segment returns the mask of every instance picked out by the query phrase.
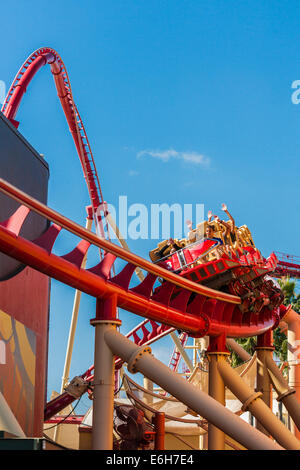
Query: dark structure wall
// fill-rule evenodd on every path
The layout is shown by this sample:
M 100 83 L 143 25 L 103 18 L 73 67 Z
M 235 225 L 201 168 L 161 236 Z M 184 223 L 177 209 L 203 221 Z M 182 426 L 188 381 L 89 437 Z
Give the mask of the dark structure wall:
M 43 418 L 46 395 L 48 341 L 49 309 L 50 282 L 48 277 L 0 253 L 0 339 L 6 348 L 4 359 L 0 366 L 0 389 L 24 431 L 28 437 L 41 437 L 43 433 Z M 47 199 L 49 172 L 48 164 L 0 112 L 0 177 L 42 202 L 47 204 Z M 35 214 L 30 214 L 27 218 L 20 233 L 24 238 L 33 240 L 41 235 L 47 228 L 49 222 Z M 0 193 L 0 220 L 5 220 L 20 206 L 17 202 Z
M 0 112 L 0 177 L 42 202 L 47 204 L 47 193 L 49 174 L 49 169 L 48 164 Z M 36 214 L 30 214 L 27 218 L 22 228 L 20 235 L 30 240 L 37 238 L 47 227 L 47 221 Z M 5 255 L 0 254 L 0 280 L 7 279 L 23 268 L 21 264 Z M 0 193 L 0 220 L 6 220 L 20 206 L 17 202 Z

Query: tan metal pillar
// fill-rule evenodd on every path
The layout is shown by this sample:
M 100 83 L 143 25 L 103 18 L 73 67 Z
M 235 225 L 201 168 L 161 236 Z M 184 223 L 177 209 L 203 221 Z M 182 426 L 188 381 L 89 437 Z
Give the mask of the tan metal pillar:
M 79 309 L 81 297 L 81 291 L 77 290 L 76 289 L 75 293 L 72 314 L 69 332 L 68 342 L 66 355 L 61 388 L 61 393 L 63 393 L 65 387 L 69 379 L 69 375 L 72 356 L 73 349 L 76 330 Z M 86 221 L 86 229 L 91 230 L 92 223 L 93 221 L 92 214 L 88 214 Z M 85 256 L 81 266 L 84 270 L 86 264 L 87 256 Z
M 97 299 L 96 318 L 89 321 L 95 328 L 95 342 L 94 365 L 93 400 L 92 448 L 94 450 L 113 450 L 113 426 L 114 396 L 115 381 L 114 372 L 115 356 L 104 340 L 105 334 L 110 331 L 115 331 L 116 327 L 120 325 L 121 321 L 116 319 L 116 309 L 117 305 L 115 296 L 104 300 Z
M 201 353 L 202 353 L 201 358 L 203 360 L 205 356 L 209 343 L 209 338 L 210 337 L 206 336 L 199 339 L 199 345 Z
M 233 351 L 237 353 L 241 360 L 245 362 L 249 361 L 252 357 L 247 351 L 232 338 L 227 338 L 226 341 L 226 345 L 230 347 Z
M 296 390 L 290 387 L 272 358 L 268 357 L 266 360 L 266 365 L 271 381 L 276 392 L 278 396 L 276 401 L 282 402 L 299 430 L 300 428 L 300 404 L 297 399 L 296 394 Z
M 243 380 L 236 371 L 233 370 L 229 364 L 224 361 L 222 361 L 217 365 L 225 383 L 232 392 L 243 404 L 242 410 L 246 411 L 250 411 L 278 443 L 288 450 L 300 450 L 300 442 L 295 437 L 273 413 L 261 398 L 262 394 L 261 392 L 254 392 Z M 261 431 L 259 435 L 264 435 Z
M 121 245 L 125 250 L 130 251 L 130 249 L 123 237 L 111 214 L 108 211 L 106 206 L 106 219 L 113 230 L 119 241 Z M 135 270 L 135 272 L 141 282 L 142 281 L 144 280 L 144 275 L 142 271 L 138 266 Z
M 221 405 L 225 406 L 225 387 L 224 382 L 218 368 L 218 363 L 225 360 L 230 354 L 225 345 L 225 337 L 221 336 L 217 338 L 210 338 L 209 346 L 206 353 L 209 362 L 208 375 L 209 389 L 208 391 L 210 396 L 220 403 Z M 210 422 L 208 424 L 208 450 L 225 450 L 225 435 L 223 431 Z
M 73 349 L 78 317 L 79 310 L 81 297 L 81 291 L 77 290 L 75 292 L 73 306 L 72 315 L 70 324 L 68 341 L 67 346 L 64 368 L 62 378 L 61 388 L 60 393 L 62 394 L 69 381 L 70 368 L 71 364 Z M 93 219 L 92 208 L 90 205 L 87 209 L 86 227 L 85 225 L 86 230 L 91 230 Z M 54 442 L 59 440 L 61 427 L 57 426 L 55 429 L 53 438 Z M 81 267 L 84 269 L 86 264 L 87 254 L 83 259 Z
M 287 357 L 289 365 L 289 386 L 295 389 L 296 397 L 299 403 L 300 401 L 300 315 L 291 308 L 288 308 L 287 312 L 283 318 L 283 321 L 287 323 L 288 327 L 287 337 L 288 341 L 288 350 Z M 300 441 L 300 432 L 294 424 L 292 423 L 292 431 Z
M 271 440 L 205 393 L 199 390 L 195 387 L 152 356 L 150 347 L 139 347 L 115 330 L 108 330 L 105 335 L 105 341 L 115 355 L 119 356 L 128 363 L 128 370 L 131 372 L 140 372 L 161 387 L 198 414 L 214 424 L 224 432 L 248 449 L 267 450 L 283 450 L 281 446 Z
M 143 384 L 145 389 L 148 390 L 153 393 L 154 389 L 153 382 L 146 377 L 144 377 L 143 380 Z M 153 395 L 149 394 L 148 394 L 144 392 L 144 394 L 143 398 L 146 403 L 150 405 L 153 404 Z
M 182 357 L 182 358 L 191 372 L 193 371 L 193 365 L 190 359 L 182 345 L 179 338 L 178 337 L 174 331 L 170 333 L 170 335 L 178 350 Z
M 256 391 L 262 393 L 261 398 L 268 407 L 272 410 L 272 384 L 266 366 L 266 362 L 267 358 L 272 358 L 274 349 L 273 342 L 273 333 L 270 329 L 267 332 L 259 336 L 258 335 L 256 348 L 257 356 L 257 376 Z M 259 430 L 267 435 L 271 435 L 262 425 L 257 419 L 256 421 L 256 426 Z

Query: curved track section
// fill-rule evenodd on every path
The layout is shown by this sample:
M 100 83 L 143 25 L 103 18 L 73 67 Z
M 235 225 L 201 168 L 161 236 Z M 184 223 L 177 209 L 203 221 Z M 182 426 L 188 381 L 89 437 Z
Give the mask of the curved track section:
M 87 185 L 92 206 L 96 225 L 99 229 L 101 236 L 105 236 L 100 211 L 97 212 L 98 207 L 104 202 L 101 188 L 92 152 L 82 120 L 73 99 L 70 81 L 67 72 L 66 68 L 60 56 L 54 49 L 48 48 L 41 48 L 32 53 L 23 64 L 19 70 L 9 90 L 6 98 L 1 110 L 8 120 L 17 128 L 19 124 L 15 118 L 23 97 L 31 81 L 40 68 L 49 63 L 54 80 L 57 92 L 59 98 L 72 135 L 81 164 Z
M 66 284 L 99 299 L 114 296 L 119 307 L 155 322 L 184 331 L 194 337 L 224 335 L 230 337 L 241 337 L 259 335 L 278 325 L 282 313 L 280 308 L 273 310 L 264 307 L 258 315 L 248 312 L 242 313 L 239 307 L 241 301 L 239 297 L 231 295 L 194 283 L 119 247 L 106 240 L 102 239 L 22 192 L 0 178 L 0 190 L 23 205 L 8 220 L 0 222 L 0 250 L 37 270 Z M 32 242 L 19 236 L 20 229 L 31 209 L 51 221 L 49 228 L 40 238 Z M 53 253 L 53 246 L 62 229 L 67 230 L 82 239 L 71 252 L 59 257 Z M 81 268 L 82 261 L 91 245 L 103 249 L 106 254 L 99 264 L 89 269 Z M 130 287 L 131 278 L 137 266 L 147 272 L 144 280 L 134 287 Z M 112 278 L 108 276 L 117 258 L 123 259 L 126 263 L 124 268 Z M 144 323 L 144 334 L 140 341 L 140 345 L 148 340 L 147 329 Z M 155 289 L 155 283 L 160 283 L 160 289 Z M 135 331 L 136 341 L 138 336 Z
M 19 126 L 16 116 L 23 97 L 30 83 L 38 71 L 44 66 L 48 64 L 52 72 L 58 96 L 60 100 L 80 160 L 87 185 L 92 206 L 94 219 L 100 235 L 104 238 L 104 232 L 101 214 L 97 209 L 104 201 L 98 176 L 92 152 L 83 123 L 73 99 L 71 85 L 66 68 L 59 54 L 53 48 L 40 48 L 32 53 L 21 66 L 13 81 L 1 110 L 6 117 L 15 127 Z M 168 325 L 158 324 L 153 320 L 146 319 L 131 332 L 127 336 L 132 338 L 136 344 L 149 344 L 173 330 Z M 27 212 L 22 209 L 11 220 L 3 225 L 18 234 L 21 226 L 20 222 Z M 60 230 L 52 227 L 48 233 L 48 242 L 47 250 L 51 250 L 51 245 L 54 241 L 55 234 L 57 235 Z M 89 377 L 93 370 L 93 366 L 82 376 Z M 139 267 L 136 271 L 142 281 L 143 277 L 139 275 Z M 102 259 L 102 252 L 100 248 L 100 255 Z M 60 398 L 60 402 L 64 401 Z
M 279 308 L 272 310 L 265 306 L 259 313 L 242 312 L 239 307 L 241 299 L 236 296 L 212 289 L 179 276 L 132 253 L 108 241 L 103 239 L 37 201 L 6 182 L 0 179 L 0 190 L 23 204 L 9 220 L 0 223 L 0 250 L 47 275 L 97 298 L 105 298 L 116 295 L 116 302 L 119 307 L 141 316 L 187 332 L 193 336 L 200 337 L 206 335 L 216 336 L 222 334 L 231 337 L 243 337 L 261 334 L 276 325 L 280 319 Z M 30 210 L 33 210 L 52 222 L 48 230 L 38 239 L 32 242 L 17 235 Z M 81 239 L 78 245 L 69 253 L 63 256 L 57 256 L 52 251 L 54 243 L 62 229 L 70 231 Z M 99 264 L 89 269 L 80 268 L 82 261 L 91 245 L 102 249 L 107 253 Z M 134 287 L 130 288 L 131 278 L 137 266 L 148 273 L 144 280 Z M 125 267 L 111 279 L 109 275 L 116 258 L 122 258 L 126 263 Z M 155 289 L 157 282 L 161 284 L 159 289 Z
M 47 64 L 50 66 L 59 98 L 70 129 L 81 164 L 88 189 L 93 211 L 94 219 L 102 239 L 29 197 L 4 181 L 0 179 L 0 190 L 23 204 L 9 220 L 0 222 L 0 250 L 47 275 L 97 298 L 104 298 L 112 295 L 116 296 L 118 306 L 133 313 L 147 318 L 131 332 L 127 336 L 132 338 L 137 345 L 149 344 L 176 328 L 193 336 L 216 335 L 224 334 L 233 337 L 261 334 L 278 324 L 280 317 L 279 309 L 272 311 L 264 308 L 259 315 L 242 314 L 239 308 L 240 298 L 211 289 L 169 272 L 105 240 L 102 218 L 98 208 L 104 203 L 100 184 L 93 156 L 83 123 L 73 99 L 70 81 L 64 63 L 55 50 L 48 48 L 40 48 L 30 55 L 18 72 L 10 88 L 2 109 L 3 113 L 16 128 L 19 124 L 15 119 L 20 104 L 29 84 L 40 68 Z M 20 229 L 30 209 L 46 217 L 52 223 L 44 235 L 33 242 L 26 240 L 19 236 Z M 72 251 L 64 256 L 57 256 L 52 251 L 56 239 L 63 228 L 80 237 L 81 241 Z M 91 244 L 96 246 L 105 253 L 99 264 L 91 269 L 81 269 L 81 263 Z M 44 419 L 48 419 L 75 399 L 66 393 L 47 405 Z M 145 279 L 133 288 L 129 287 L 133 273 L 138 268 L 147 272 Z M 117 257 L 126 261 L 125 267 L 111 279 L 110 273 Z M 93 366 L 81 376 L 87 380 L 92 379 Z M 155 284 L 162 279 L 161 288 L 155 291 Z M 116 359 L 116 366 L 121 366 L 121 359 Z

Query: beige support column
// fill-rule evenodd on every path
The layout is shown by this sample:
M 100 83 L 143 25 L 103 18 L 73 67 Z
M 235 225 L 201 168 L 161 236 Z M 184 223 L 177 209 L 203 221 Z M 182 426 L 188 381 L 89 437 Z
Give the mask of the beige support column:
M 300 404 L 297 399 L 296 394 L 296 390 L 290 387 L 275 363 L 272 358 L 268 357 L 266 360 L 266 365 L 271 381 L 276 392 L 278 396 L 276 401 L 282 402 L 293 420 L 298 429 L 300 429 Z
M 216 400 L 225 407 L 225 386 L 222 378 L 219 372 L 218 367 L 218 362 L 221 361 L 226 360 L 226 356 L 219 354 L 215 354 L 212 353 L 208 354 L 209 368 L 209 395 Z M 225 450 L 225 436 L 224 432 L 211 423 L 208 423 L 208 450 Z
M 193 365 L 190 359 L 182 345 L 178 337 L 174 331 L 170 333 L 170 335 L 174 343 L 182 357 L 182 358 L 191 372 L 193 371 Z
M 130 251 L 130 250 L 121 233 L 113 218 L 106 208 L 106 219 L 113 230 L 119 241 L 121 245 L 125 250 Z M 142 271 L 138 266 L 135 270 L 135 272 L 140 280 L 141 281 L 143 281 L 145 277 Z
M 206 356 L 206 352 L 209 342 L 209 338 L 210 337 L 206 336 L 205 337 L 197 338 L 194 339 L 194 347 L 195 347 L 194 351 L 193 364 L 195 368 L 198 364 L 198 350 L 200 350 L 201 365 L 204 366 L 204 359 Z M 205 434 L 201 434 L 199 440 L 200 446 L 200 450 L 207 450 L 208 448 L 208 430 Z
M 271 440 L 212 398 L 169 369 L 166 365 L 154 358 L 149 347 L 139 347 L 115 330 L 110 330 L 105 333 L 105 341 L 115 355 L 119 356 L 128 363 L 128 370 L 131 372 L 140 372 L 198 414 L 206 419 L 248 449 L 267 450 L 282 450 L 281 446 Z
M 273 342 L 273 334 L 270 330 L 262 335 L 258 336 L 257 341 L 256 353 L 257 353 L 257 377 L 256 391 L 261 393 L 261 398 L 268 407 L 272 410 L 272 384 L 268 373 L 266 367 L 266 362 L 267 358 L 272 358 L 274 349 Z M 259 420 L 256 420 L 256 426 L 259 430 L 267 435 L 270 435 L 268 431 L 262 425 Z
M 289 365 L 289 386 L 295 389 L 296 397 L 299 403 L 300 401 L 300 315 L 292 309 L 290 307 L 287 312 L 283 318 L 283 321 L 287 323 L 288 327 L 287 337 L 288 341 L 288 350 L 287 357 Z M 300 432 L 294 424 L 292 423 L 292 431 L 299 440 L 300 438 Z
M 95 342 L 94 365 L 93 398 L 92 450 L 113 450 L 113 422 L 114 400 L 115 377 L 114 374 L 115 356 L 107 344 L 104 339 L 106 332 L 115 331 L 117 326 L 121 325 L 121 321 L 113 318 L 116 314 L 116 298 L 112 298 L 103 300 L 97 300 L 97 317 L 89 322 L 95 327 Z
M 230 353 L 227 350 L 225 344 L 225 338 L 222 336 L 215 339 L 210 338 L 209 346 L 206 354 L 209 363 L 208 372 L 208 382 L 209 388 L 208 392 L 210 396 L 224 406 L 225 406 L 225 387 L 223 379 L 218 369 L 218 362 L 226 360 Z M 208 425 L 208 450 L 225 450 L 225 435 L 223 431 L 210 422 Z
M 69 332 L 68 342 L 64 368 L 61 389 L 61 393 L 63 393 L 64 389 L 68 382 L 69 378 L 70 368 L 74 343 L 75 336 L 77 324 L 79 309 L 81 297 L 81 291 L 77 290 L 76 289 L 75 293 L 71 320 Z M 91 230 L 93 219 L 88 217 L 86 220 L 86 229 Z M 86 265 L 87 255 L 83 259 L 81 267 L 84 269 Z
M 200 350 L 202 351 L 203 355 L 204 358 L 209 344 L 209 337 L 207 336 L 200 338 Z
M 243 411 L 250 411 L 278 443 L 288 450 L 300 450 L 300 442 L 280 421 L 271 411 L 261 398 L 262 394 L 261 392 L 254 392 L 242 379 L 234 369 L 232 369 L 230 365 L 224 361 L 221 361 L 218 366 L 221 374 L 225 383 L 232 392 L 243 404 Z
M 154 389 L 153 385 L 153 382 L 146 377 L 144 377 L 143 380 L 143 385 L 145 389 L 150 391 L 152 394 Z M 144 392 L 144 396 L 143 397 L 145 402 L 150 405 L 153 404 L 153 396 L 154 395 L 148 394 Z
M 197 350 L 199 346 L 199 343 L 198 338 L 194 338 L 193 341 L 193 370 L 196 366 L 197 362 Z
M 231 348 L 234 352 L 236 352 L 242 361 L 246 362 L 250 360 L 252 357 L 247 351 L 232 338 L 227 338 L 226 343 L 227 346 Z
M 71 364 L 74 342 L 77 324 L 81 297 L 81 291 L 77 290 L 75 292 L 73 306 L 72 315 L 70 324 L 68 341 L 67 346 L 64 368 L 62 378 L 61 388 L 60 393 L 62 394 L 69 381 L 70 368 Z M 88 214 L 86 221 L 86 229 L 90 231 L 93 223 L 92 213 Z M 53 439 L 54 441 L 58 442 L 60 434 L 61 427 L 57 426 L 55 429 Z M 81 267 L 84 269 L 86 265 L 87 255 L 83 259 Z

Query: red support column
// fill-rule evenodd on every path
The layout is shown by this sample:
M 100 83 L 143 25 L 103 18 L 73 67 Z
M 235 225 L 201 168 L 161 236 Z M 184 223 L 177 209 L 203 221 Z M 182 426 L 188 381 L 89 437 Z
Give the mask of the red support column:
M 156 412 L 154 417 L 153 418 L 153 423 L 155 427 L 155 444 L 154 449 L 157 450 L 165 450 L 165 414 L 162 412 Z

